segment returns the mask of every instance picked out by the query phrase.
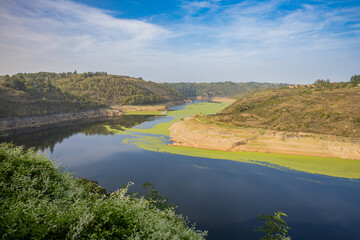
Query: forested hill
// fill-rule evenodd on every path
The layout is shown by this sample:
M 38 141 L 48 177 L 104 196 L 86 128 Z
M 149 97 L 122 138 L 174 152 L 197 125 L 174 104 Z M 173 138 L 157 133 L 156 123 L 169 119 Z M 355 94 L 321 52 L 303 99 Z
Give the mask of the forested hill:
M 247 92 L 255 90 L 277 88 L 287 86 L 285 84 L 260 83 L 256 82 L 236 83 L 228 81 L 224 82 L 204 83 L 187 83 L 183 82 L 179 83 L 165 83 L 165 84 L 179 91 L 187 97 L 200 97 L 204 98 L 219 97 L 235 97 Z
M 79 74 L 75 72 L 61 73 L 40 72 L 38 73 L 21 73 L 10 76 L 0 76 L 0 118 L 8 117 L 21 116 L 40 115 L 54 113 L 76 111 L 113 105 L 130 104 L 152 104 L 185 99 L 183 94 L 176 90 L 166 85 L 145 81 L 140 78 L 134 78 L 126 76 L 113 75 L 109 75 L 105 72 L 91 72 Z
M 227 124 L 240 127 L 250 127 L 293 132 L 308 132 L 360 138 L 360 88 L 354 84 L 350 84 L 343 88 L 318 87 L 308 88 L 280 89 L 263 91 L 251 94 L 246 94 L 224 110 L 220 114 L 210 117 L 214 120 Z

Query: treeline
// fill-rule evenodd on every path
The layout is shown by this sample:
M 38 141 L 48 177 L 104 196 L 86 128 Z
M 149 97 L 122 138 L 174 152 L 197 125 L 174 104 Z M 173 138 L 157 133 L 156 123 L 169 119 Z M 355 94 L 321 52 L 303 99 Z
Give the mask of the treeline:
M 74 72 L 60 73 L 47 72 L 29 73 L 19 73 L 11 76 L 7 75 L 4 76 L 3 83 L 4 86 L 12 88 L 19 90 L 24 90 L 36 88 L 41 88 L 39 89 L 46 88 L 51 89 L 55 87 L 54 85 L 54 81 L 60 79 L 70 78 L 78 76 L 84 78 L 96 76 L 107 76 L 107 72 L 86 72 L 79 75 L 75 70 Z
M 315 81 L 314 85 L 319 88 L 334 89 L 344 88 L 349 87 L 347 88 L 356 87 L 360 84 L 360 75 L 353 75 L 348 82 L 343 82 L 345 81 L 339 82 L 331 82 L 330 79 L 325 80 L 323 79 L 319 79 Z
M 283 87 L 287 85 L 285 84 L 262 83 L 254 82 L 240 83 L 236 83 L 229 81 L 224 82 L 204 83 L 187 83 L 183 82 L 179 83 L 164 83 L 173 88 L 178 90 L 187 97 L 200 97 L 204 98 L 221 97 L 235 97 L 249 91 L 264 89 Z

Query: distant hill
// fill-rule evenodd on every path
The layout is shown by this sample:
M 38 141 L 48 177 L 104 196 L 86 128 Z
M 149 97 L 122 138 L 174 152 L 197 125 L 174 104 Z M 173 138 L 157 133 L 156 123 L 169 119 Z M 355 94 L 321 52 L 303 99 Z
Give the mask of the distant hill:
M 109 75 L 105 72 L 91 72 L 79 74 L 70 72 L 66 73 L 60 73 L 41 72 L 37 73 L 21 73 L 11 76 L 0 76 L 0 118 L 8 117 L 38 115 L 63 112 L 76 111 L 113 105 L 131 104 L 129 105 L 164 103 L 162 102 L 181 100 L 185 98 L 183 94 L 176 90 L 166 85 L 145 81 L 140 78 L 134 78 L 126 76 Z
M 320 89 L 322 88 L 300 88 L 298 89 L 279 89 L 263 91 L 244 95 L 231 105 L 213 118 L 218 121 L 236 126 L 271 129 L 283 131 L 298 132 L 308 132 L 360 138 L 360 88 Z
M 184 95 L 191 98 L 196 97 L 208 98 L 215 97 L 235 97 L 247 92 L 255 90 L 276 88 L 281 87 L 287 86 L 287 84 L 258 83 L 258 82 L 234 83 L 235 82 L 225 81 L 227 82 L 203 83 L 187 83 L 183 82 L 179 83 L 166 83 L 164 84 L 180 91 Z

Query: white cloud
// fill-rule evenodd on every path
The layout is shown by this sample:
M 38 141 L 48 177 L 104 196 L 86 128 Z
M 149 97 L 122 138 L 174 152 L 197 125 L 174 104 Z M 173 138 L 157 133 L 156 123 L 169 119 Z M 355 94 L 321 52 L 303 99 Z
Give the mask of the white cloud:
M 28 66 L 19 66 L 13 63 L 20 59 L 19 64 L 24 61 L 24 65 L 34 65 L 37 59 L 42 59 L 45 66 L 48 59 L 56 59 L 56 63 L 63 62 L 72 62 L 74 57 L 78 57 L 86 62 L 88 56 L 93 57 L 108 56 L 114 54 L 119 54 L 124 55 L 138 52 L 166 39 L 169 33 L 162 27 L 149 23 L 141 21 L 128 19 L 118 19 L 101 10 L 68 1 L 56 1 L 34 0 L 27 1 L 9 0 L 0 1 L 0 30 L 2 34 L 0 44 L 2 72 L 12 72 L 22 71 Z M 14 60 L 11 64 L 7 64 L 8 59 Z M 58 67 L 56 71 L 63 71 Z

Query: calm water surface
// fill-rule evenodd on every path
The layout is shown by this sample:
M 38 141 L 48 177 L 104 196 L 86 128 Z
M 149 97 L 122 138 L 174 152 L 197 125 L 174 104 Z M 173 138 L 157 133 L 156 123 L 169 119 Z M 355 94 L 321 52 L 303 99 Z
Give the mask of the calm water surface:
M 17 144 L 36 147 L 44 151 L 55 161 L 78 176 L 96 180 L 109 191 L 115 190 L 130 181 L 136 182 L 130 190 L 134 192 L 141 191 L 144 181 L 151 182 L 160 193 L 168 197 L 172 203 L 178 206 L 178 211 L 189 217 L 189 221 L 196 222 L 199 229 L 210 231 L 207 239 L 258 239 L 260 235 L 253 231 L 260 223 L 257 216 L 261 214 L 272 214 L 276 211 L 282 211 L 288 214 L 287 220 L 291 228 L 290 233 L 292 239 L 360 239 L 360 181 L 323 176 L 288 170 L 279 170 L 253 164 L 195 157 L 147 151 L 130 144 L 123 144 L 122 140 L 132 136 L 107 134 L 103 125 L 134 127 L 148 127 L 167 120 L 166 117 L 132 116 L 125 116 L 115 120 L 78 123 L 39 131 L 35 133 L 22 132 L 17 136 L 12 135 L 0 139 L 0 141 L 13 141 Z

